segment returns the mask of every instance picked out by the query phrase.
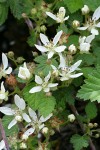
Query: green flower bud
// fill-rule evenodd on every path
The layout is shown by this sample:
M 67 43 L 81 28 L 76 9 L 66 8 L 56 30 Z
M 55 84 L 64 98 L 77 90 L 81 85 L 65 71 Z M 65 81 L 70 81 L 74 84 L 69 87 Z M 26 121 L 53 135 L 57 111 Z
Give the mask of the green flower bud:
M 7 54 L 9 58 L 14 58 L 14 52 L 13 51 L 9 51 L 8 54 Z
M 22 61 L 26 60 L 22 57 L 18 57 L 16 61 L 20 64 L 24 62 Z
M 74 20 L 72 23 L 73 28 L 76 28 L 80 26 L 80 22 L 78 20 Z
M 42 32 L 45 32 L 47 29 L 45 25 L 42 25 L 40 28 Z

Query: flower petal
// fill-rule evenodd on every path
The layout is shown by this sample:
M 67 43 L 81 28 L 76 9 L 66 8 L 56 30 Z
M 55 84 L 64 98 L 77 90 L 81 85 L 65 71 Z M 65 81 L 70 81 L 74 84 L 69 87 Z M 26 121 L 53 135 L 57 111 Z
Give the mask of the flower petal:
M 55 15 L 50 12 L 46 12 L 46 14 L 50 17 L 55 20 L 57 20 L 57 19 L 56 15 Z
M 52 58 L 54 54 L 54 53 L 55 52 L 51 51 L 49 52 L 48 53 L 48 59 Z
M 0 94 L 0 100 L 6 99 L 5 98 L 5 94 Z
M 53 40 L 54 47 L 56 44 L 57 44 L 63 32 L 62 30 L 58 32 L 55 36 Z
M 86 42 L 89 43 L 93 42 L 92 41 L 95 37 L 95 35 L 93 34 L 91 35 L 86 38 Z
M 39 125 L 39 130 L 41 130 L 44 126 L 44 124 L 40 124 L 42 125 Z
M 96 24 L 95 27 L 100 27 L 100 22 Z
M 29 123 L 30 121 L 31 123 L 31 120 L 29 116 L 25 113 L 22 114 L 24 120 Z
M 0 145 L 0 150 L 1 150 L 5 149 L 6 150 L 5 148 L 5 144 L 4 140 L 1 140 Z
M 50 40 L 49 42 L 48 37 L 41 33 L 40 34 L 40 38 L 42 42 L 45 46 L 49 43 L 50 43 Z
M 31 128 L 27 130 L 24 134 L 28 136 L 30 136 L 35 130 L 35 128 Z
M 47 83 L 49 80 L 51 76 L 51 72 L 49 70 L 49 73 L 44 79 L 45 82 Z
M 66 61 L 62 54 L 63 53 L 59 53 L 60 59 L 60 64 L 58 68 L 61 68 L 66 67 Z
M 35 111 L 30 108 L 28 109 L 30 117 L 35 121 L 37 120 L 37 115 Z
M 66 46 L 58 46 L 60 47 L 56 47 L 55 50 L 55 51 L 59 53 L 60 52 L 64 51 L 66 48 Z
M 35 43 L 35 47 L 40 51 L 43 52 L 47 52 L 49 50 L 43 46 L 37 45 Z
M 35 75 L 35 81 L 36 83 L 41 85 L 43 82 L 40 76 Z
M 8 130 L 9 129 L 17 123 L 18 122 L 14 119 L 13 119 L 8 126 Z
M 37 87 L 33 87 L 29 92 L 29 93 L 33 93 L 40 92 L 42 90 L 42 86 L 35 86 Z
M 2 52 L 2 57 L 3 69 L 5 70 L 8 66 L 8 61 L 7 56 L 3 53 Z
M 93 20 L 98 20 L 100 17 L 100 5 L 95 11 L 93 14 L 92 19 Z
M 99 35 L 99 33 L 97 29 L 93 28 L 91 29 L 91 33 L 95 35 Z
M 75 63 L 75 64 L 70 67 L 70 72 L 72 72 L 76 70 L 77 70 L 78 66 L 81 64 L 82 60 L 80 60 Z
M 0 107 L 0 111 L 6 115 L 14 115 L 15 114 L 13 110 L 11 108 L 5 107 Z
M 79 74 L 70 75 L 70 78 L 76 78 L 84 74 L 82 73 L 77 73 Z
M 41 122 L 45 122 L 51 118 L 53 114 L 52 113 L 50 114 L 46 117 L 44 118 L 42 115 L 39 120 Z
M 19 109 L 24 110 L 26 105 L 24 100 L 21 98 L 16 94 L 14 97 L 14 100 L 16 105 Z
M 1 92 L 3 92 L 4 94 L 5 90 L 4 83 L 2 80 L 1 85 Z
M 81 30 L 85 30 L 89 27 L 87 26 L 85 27 L 79 27 L 76 29 Z
M 5 70 L 5 72 L 6 74 L 10 74 L 12 72 L 12 68 L 10 66 L 9 68 Z
M 69 19 L 69 16 L 68 16 L 64 18 L 64 22 L 65 21 Z
M 48 87 L 54 87 L 58 85 L 58 83 L 50 83 L 49 82 Z
M 49 89 L 51 88 L 47 87 L 42 90 L 45 92 L 49 92 L 51 90 Z

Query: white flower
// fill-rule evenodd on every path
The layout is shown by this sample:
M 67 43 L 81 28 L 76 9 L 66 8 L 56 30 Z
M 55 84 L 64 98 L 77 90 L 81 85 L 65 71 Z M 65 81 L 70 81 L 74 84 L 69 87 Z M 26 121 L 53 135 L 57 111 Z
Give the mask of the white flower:
M 89 13 L 89 11 L 90 11 L 88 6 L 87 5 L 83 5 L 85 6 L 81 9 L 83 15 L 85 15 Z
M 44 122 L 46 122 L 49 118 L 50 120 L 50 118 L 52 115 L 52 113 L 50 114 L 45 118 L 43 116 L 39 117 L 37 115 L 35 112 L 36 111 L 33 111 L 30 107 L 28 111 L 29 111 L 29 116 L 30 114 L 31 121 L 29 121 L 29 123 L 26 127 L 30 126 L 32 127 L 28 129 L 24 134 L 28 133 L 27 134 L 28 136 L 32 134 L 35 130 L 38 132 L 45 126 Z M 28 122 L 28 121 L 27 120 L 27 122 Z
M 24 119 L 27 123 L 27 121 L 31 121 L 30 120 L 29 116 L 25 113 L 23 112 L 25 109 L 25 105 L 26 107 L 25 101 L 16 94 L 14 97 L 14 101 L 16 106 L 18 106 L 14 109 L 10 108 L 11 107 L 7 107 L 3 106 L 5 107 L 0 107 L 0 111 L 6 115 L 10 115 L 15 117 L 14 118 L 10 123 L 8 126 L 8 130 L 9 129 L 13 126 L 18 122 L 20 122 Z
M 65 16 L 66 11 L 64 7 L 61 7 L 59 8 L 59 12 L 57 13 L 57 15 L 52 14 L 51 12 L 46 12 L 47 15 L 58 22 L 57 23 L 63 23 L 64 21 L 68 20 L 69 16 L 66 17 Z M 65 17 L 65 18 L 64 17 Z
M 26 80 L 30 78 L 31 76 L 31 74 L 26 65 L 26 62 L 24 62 L 23 67 L 21 66 L 20 68 L 19 66 L 19 70 L 18 77 L 24 80 Z
M 74 114 L 70 114 L 69 116 L 68 114 L 68 118 L 70 122 L 74 122 L 75 118 L 76 119 Z
M 100 28 L 100 22 L 98 22 L 98 20 L 100 17 L 100 5 L 95 11 L 91 19 L 90 17 L 89 20 L 88 19 L 84 25 L 84 27 L 78 27 L 77 29 L 81 30 L 85 30 L 88 29 L 88 31 L 91 31 L 89 32 L 95 35 L 98 35 L 99 33 L 97 29 L 98 28 Z
M 51 76 L 51 75 L 50 71 L 49 73 L 44 79 L 43 81 L 42 78 L 39 76 L 35 75 L 35 81 L 38 85 L 39 83 L 39 85 L 32 88 L 29 92 L 29 93 L 33 93 L 40 92 L 42 90 L 45 92 L 49 92 L 50 90 L 50 88 L 55 87 L 59 84 L 57 83 L 49 83 L 49 80 Z
M 43 52 L 47 52 L 48 58 L 49 60 L 52 56 L 53 58 L 53 56 L 55 53 L 59 53 L 65 50 L 66 46 L 62 45 L 63 46 L 57 46 L 57 44 L 63 32 L 64 31 L 59 31 L 55 36 L 53 40 L 54 41 L 49 41 L 47 36 L 43 35 L 45 34 L 40 33 L 40 38 L 42 42 L 44 45 L 45 46 L 36 45 L 35 43 L 36 48 L 40 51 Z
M 0 66 L 0 80 L 2 77 L 6 77 L 6 75 L 11 73 L 12 72 L 12 68 L 10 67 L 8 67 L 8 61 L 7 57 L 3 52 L 2 55 L 2 66 Z M 7 70 L 7 68 L 8 68 L 8 69 Z
M 5 144 L 4 140 L 1 140 L 0 145 L 0 150 L 7 150 Z
M 82 75 L 84 73 L 79 73 L 75 74 L 75 71 L 80 69 L 77 67 L 81 64 L 82 60 L 77 61 L 74 65 L 70 66 L 70 67 L 66 65 L 66 63 L 65 59 L 62 55 L 61 53 L 60 55 L 60 63 L 59 68 L 61 68 L 61 70 L 60 77 L 61 75 L 60 80 L 62 81 L 69 80 L 71 78 L 76 78 Z
M 87 36 L 81 37 L 79 37 L 79 45 L 80 43 L 79 48 L 81 53 L 88 53 L 89 52 L 92 40 L 95 38 L 95 35 L 91 35 L 89 36 L 85 37 Z
M 0 96 L 0 102 L 1 104 L 3 100 L 7 101 L 8 99 L 8 92 L 9 91 L 5 92 L 4 82 L 2 81 L 1 85 Z

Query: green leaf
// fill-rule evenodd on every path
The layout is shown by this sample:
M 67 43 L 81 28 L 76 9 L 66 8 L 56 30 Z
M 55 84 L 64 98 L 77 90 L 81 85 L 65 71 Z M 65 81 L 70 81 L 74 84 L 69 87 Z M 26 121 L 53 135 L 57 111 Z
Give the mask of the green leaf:
M 70 142 L 73 144 L 74 150 L 82 150 L 82 148 L 84 148 L 88 147 L 89 143 L 88 145 L 88 137 L 86 136 L 81 136 L 77 134 L 76 134 L 72 136 Z
M 15 125 L 10 129 L 8 129 L 8 126 L 10 122 L 14 119 L 12 116 L 4 116 L 2 120 L 2 123 L 5 130 L 6 136 L 11 136 L 17 133 L 18 133 L 18 127 L 19 126 Z
M 0 25 L 4 23 L 7 18 L 8 14 L 8 7 L 7 3 L 0 3 Z
M 86 112 L 88 118 L 91 119 L 95 118 L 97 115 L 97 109 L 96 105 L 92 102 L 89 102 L 85 108 L 85 112 Z
M 76 46 L 78 46 L 78 41 L 79 37 L 76 35 L 71 35 L 70 37 L 69 35 L 67 47 L 68 45 L 69 47 L 72 43 Z
M 93 71 L 92 72 L 92 73 L 87 76 L 89 77 L 85 80 L 85 84 L 83 84 L 83 85 L 79 91 L 78 92 L 77 97 L 78 97 L 85 100 L 89 100 L 89 98 L 91 102 L 95 101 L 99 101 L 97 102 L 100 103 L 100 67 L 98 67 Z
M 91 10 L 93 11 L 97 8 L 98 8 L 99 5 L 100 7 L 100 0 L 83 0 L 84 5 L 88 5 Z
M 18 18 L 18 19 L 22 18 L 22 13 L 24 13 L 29 14 L 32 8 L 33 8 L 33 4 L 31 0 L 9 0 L 9 4 L 12 14 L 13 12 L 14 17 Z
M 61 29 L 64 33 L 68 33 L 68 29 L 66 25 L 63 23 L 64 24 L 60 24 L 60 26 L 58 26 L 57 32 L 61 31 Z
M 87 78 L 90 73 L 91 75 L 91 72 L 95 69 L 92 67 L 85 67 L 81 68 L 81 69 L 84 76 L 85 77 Z
M 0 3 L 6 2 L 8 0 L 0 0 Z
M 51 65 L 53 65 L 57 67 L 58 65 L 57 60 L 56 62 L 55 58 L 53 58 L 50 60 L 47 59 L 47 56 L 45 56 L 41 55 L 37 57 L 33 60 L 38 63 L 36 68 L 35 71 L 36 74 L 41 73 L 45 76 L 49 73 L 49 71 L 53 70 L 52 69 Z
M 34 47 L 35 42 L 36 44 L 37 37 L 35 32 L 34 31 L 33 29 L 31 32 L 31 34 L 28 38 L 27 43 L 30 45 L 28 46 Z
M 24 88 L 23 93 L 25 101 L 27 102 L 30 107 L 34 110 L 38 110 L 42 116 L 43 115 L 45 117 L 47 116 L 54 110 L 56 102 L 55 103 L 55 98 L 52 96 L 45 96 L 47 95 L 43 92 L 42 92 L 32 93 L 34 94 L 29 93 L 29 91 L 33 86 L 33 84 L 30 84 L 28 87 Z
M 73 13 L 77 11 L 78 10 L 83 7 L 83 1 L 81 0 L 64 0 L 65 7 L 66 6 L 67 6 L 70 12 Z

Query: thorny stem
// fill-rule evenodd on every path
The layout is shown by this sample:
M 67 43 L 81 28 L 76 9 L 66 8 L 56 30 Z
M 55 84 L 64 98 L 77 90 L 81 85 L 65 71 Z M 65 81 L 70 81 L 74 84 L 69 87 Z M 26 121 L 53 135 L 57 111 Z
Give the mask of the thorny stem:
M 6 149 L 9 150 L 10 150 L 9 147 L 9 146 L 5 133 L 2 123 L 1 118 L 0 120 L 0 128 L 2 137 L 5 143 Z
M 73 105 L 69 105 L 72 111 L 75 115 L 77 117 L 79 116 L 79 114 L 75 106 Z M 89 143 L 91 150 L 96 150 L 95 145 L 93 143 L 91 138 L 89 138 Z M 79 124 L 81 128 L 83 133 L 85 133 L 85 131 L 83 123 L 77 118 L 77 119 Z

